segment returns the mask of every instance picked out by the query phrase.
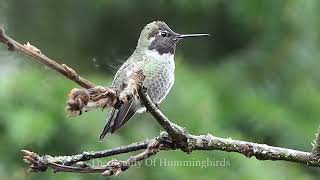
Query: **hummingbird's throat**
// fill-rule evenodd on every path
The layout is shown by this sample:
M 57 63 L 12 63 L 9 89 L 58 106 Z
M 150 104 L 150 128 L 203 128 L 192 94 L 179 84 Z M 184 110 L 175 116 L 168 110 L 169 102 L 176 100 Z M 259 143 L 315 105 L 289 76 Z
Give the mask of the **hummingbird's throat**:
M 173 54 L 170 52 L 166 53 L 162 53 L 162 54 L 155 49 L 149 50 L 148 48 L 145 52 L 145 53 L 147 56 L 159 61 L 174 61 L 174 54 Z
M 149 50 L 154 50 L 158 51 L 160 55 L 169 53 L 174 54 L 175 52 L 176 44 L 177 42 L 174 37 L 170 38 L 164 38 L 161 36 L 155 36 L 157 37 L 153 37 L 149 38 L 149 43 L 150 43 L 148 47 Z

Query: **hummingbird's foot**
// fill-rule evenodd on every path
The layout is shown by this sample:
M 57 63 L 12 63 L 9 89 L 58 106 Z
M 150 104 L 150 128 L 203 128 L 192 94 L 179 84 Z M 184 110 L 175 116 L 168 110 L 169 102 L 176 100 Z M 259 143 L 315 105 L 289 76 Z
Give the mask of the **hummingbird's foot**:
M 117 101 L 117 96 L 118 92 L 114 87 L 106 88 L 108 87 L 97 86 L 97 87 L 89 89 L 90 97 L 90 101 L 91 99 L 94 103 L 94 106 L 97 107 L 101 108 L 103 110 L 114 105 Z

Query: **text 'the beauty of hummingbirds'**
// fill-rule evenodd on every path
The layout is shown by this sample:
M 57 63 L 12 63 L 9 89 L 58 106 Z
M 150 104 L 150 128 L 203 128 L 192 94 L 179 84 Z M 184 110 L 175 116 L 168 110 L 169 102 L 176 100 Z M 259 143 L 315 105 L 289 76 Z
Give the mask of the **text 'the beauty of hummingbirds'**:
M 112 87 L 121 90 L 128 79 L 129 74 L 133 71 L 138 68 L 142 70 L 145 77 L 143 84 L 147 89 L 148 94 L 154 103 L 159 105 L 169 92 L 175 80 L 174 73 L 175 67 L 174 56 L 177 42 L 182 39 L 189 37 L 194 37 L 207 36 L 210 34 L 180 34 L 171 30 L 166 23 L 159 21 L 154 21 L 145 26 L 141 33 L 135 50 L 125 63 L 120 67 L 116 74 L 112 83 Z M 113 133 L 122 126 L 136 113 L 141 113 L 145 111 L 145 108 L 143 107 L 138 99 L 133 99 L 128 103 L 123 104 L 118 107 L 114 108 L 107 119 L 108 120 L 100 136 L 100 141 L 109 133 Z

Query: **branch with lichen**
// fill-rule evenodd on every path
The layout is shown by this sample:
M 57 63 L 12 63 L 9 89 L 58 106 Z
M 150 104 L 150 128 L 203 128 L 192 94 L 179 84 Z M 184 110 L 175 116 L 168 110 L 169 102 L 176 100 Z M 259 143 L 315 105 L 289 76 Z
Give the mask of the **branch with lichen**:
M 78 75 L 74 70 L 64 64 L 60 64 L 44 55 L 39 49 L 29 44 L 22 45 L 6 35 L 3 27 L 0 27 L 0 41 L 8 46 L 8 50 L 13 51 L 19 51 L 28 55 L 34 59 L 50 67 L 76 83 L 85 89 L 73 88 L 69 94 L 66 108 L 70 116 L 78 116 L 83 112 L 93 108 L 102 108 L 115 107 L 119 103 L 126 103 L 131 98 L 138 98 L 166 132 L 162 132 L 159 136 L 149 140 L 107 150 L 93 152 L 84 152 L 80 154 L 69 156 L 58 156 L 42 155 L 26 150 L 22 150 L 24 157 L 24 161 L 29 164 L 32 171 L 45 171 L 49 168 L 56 172 L 89 173 L 100 173 L 106 176 L 117 175 L 126 170 L 136 163 L 155 155 L 160 151 L 165 150 L 174 150 L 179 149 L 185 152 L 190 153 L 195 150 L 215 150 L 240 153 L 250 158 L 254 156 L 259 160 L 277 160 L 294 162 L 314 166 L 320 167 L 320 139 L 319 130 L 313 144 L 313 148 L 311 152 L 307 152 L 244 141 L 234 140 L 230 138 L 224 138 L 216 137 L 210 134 L 204 135 L 194 135 L 189 133 L 186 129 L 175 124 L 170 121 L 151 100 L 147 93 L 146 89 L 143 85 L 144 76 L 143 71 L 138 70 L 128 77 L 128 85 L 121 91 L 113 88 L 97 86 L 91 82 Z M 114 155 L 132 152 L 140 150 L 145 150 L 125 160 L 112 160 L 101 166 L 92 166 L 86 162 L 90 160 L 113 156 Z
M 97 152 L 85 152 L 81 154 L 77 155 L 69 156 L 61 156 L 53 157 L 48 155 L 42 156 L 30 151 L 26 150 L 22 150 L 24 157 L 24 161 L 30 165 L 30 170 L 34 172 L 45 171 L 50 168 L 55 172 L 62 172 L 85 173 L 100 173 L 105 176 L 117 175 L 122 172 L 126 170 L 130 167 L 138 162 L 146 159 L 158 153 L 162 145 L 158 139 L 154 139 L 144 142 L 138 143 L 134 143 L 130 145 L 125 146 L 103 151 Z M 145 149 L 144 151 L 123 161 L 117 160 L 111 160 L 106 163 L 106 165 L 97 166 L 93 166 L 84 162 L 91 159 L 105 157 L 139 150 L 141 149 Z
M 197 135 L 187 134 L 187 142 L 186 146 L 180 147 L 166 132 L 162 132 L 159 136 L 150 140 L 116 148 L 108 150 L 93 152 L 84 152 L 81 154 L 70 156 L 57 156 L 55 157 L 47 155 L 41 156 L 33 152 L 25 150 L 22 151 L 24 155 L 24 160 L 30 165 L 30 169 L 35 172 L 42 171 L 46 171 L 49 167 L 55 172 L 89 173 L 100 173 L 105 176 L 116 175 L 128 169 L 133 165 L 150 157 L 155 155 L 160 151 L 166 150 L 187 149 L 188 154 L 195 150 L 216 150 L 230 152 L 234 152 L 242 154 L 249 158 L 254 157 L 259 160 L 278 160 L 287 161 L 305 164 L 309 166 L 313 166 L 320 167 L 320 159 L 312 155 L 312 153 L 283 148 L 243 141 L 233 140 L 229 138 L 222 138 L 216 137 L 210 134 L 204 135 Z M 114 159 L 101 166 L 92 166 L 85 162 L 96 159 L 113 156 L 114 155 L 136 151 L 142 149 L 146 150 L 124 161 Z

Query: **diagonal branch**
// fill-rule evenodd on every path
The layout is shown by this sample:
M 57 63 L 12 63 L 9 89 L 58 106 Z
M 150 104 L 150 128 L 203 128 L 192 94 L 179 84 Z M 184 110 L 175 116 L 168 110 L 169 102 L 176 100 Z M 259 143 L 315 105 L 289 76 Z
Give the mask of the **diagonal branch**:
M 170 121 L 160 110 L 152 101 L 150 97 L 149 97 L 147 93 L 147 89 L 140 84 L 138 88 L 138 94 L 143 105 L 146 107 L 147 111 L 151 113 L 157 121 L 164 129 L 181 150 L 188 152 L 189 151 L 187 147 L 188 146 L 187 137 L 188 133 L 186 129 L 179 126 L 171 122 Z
M 145 141 L 133 143 L 128 145 L 118 147 L 106 150 L 93 152 L 84 152 L 80 154 L 69 156 L 54 156 L 56 157 L 48 156 L 42 157 L 44 162 L 45 161 L 49 161 L 53 163 L 61 164 L 66 165 L 72 165 L 78 162 L 86 161 L 94 159 L 107 157 L 121 154 L 131 152 L 137 151 L 142 149 L 146 149 L 151 140 L 147 141 Z M 22 150 L 22 151 L 25 155 L 27 150 Z M 40 155 L 38 158 L 40 159 Z
M 39 49 L 33 46 L 28 43 L 25 45 L 23 45 L 7 36 L 4 29 L 2 25 L 0 25 L 0 41 L 8 46 L 8 50 L 13 51 L 19 51 L 30 56 L 35 60 L 48 66 L 56 71 L 60 73 L 69 79 L 73 81 L 82 87 L 87 89 L 91 88 L 96 87 L 96 85 L 80 76 L 72 69 L 67 66 L 68 65 L 62 64 L 62 65 L 44 55 Z

